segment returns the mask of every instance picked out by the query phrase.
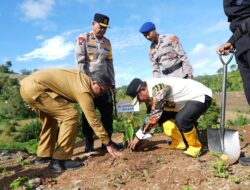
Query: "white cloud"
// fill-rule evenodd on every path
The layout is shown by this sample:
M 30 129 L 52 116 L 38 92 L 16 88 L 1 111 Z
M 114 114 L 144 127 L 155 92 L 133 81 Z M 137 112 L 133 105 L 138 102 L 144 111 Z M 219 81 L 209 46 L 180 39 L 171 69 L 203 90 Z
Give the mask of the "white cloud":
M 45 19 L 47 18 L 55 2 L 53 1 L 55 0 L 25 0 L 20 6 L 21 9 L 26 19 L 30 20 Z
M 43 35 L 39 35 L 35 37 L 37 40 L 43 40 L 45 37 Z
M 17 61 L 28 61 L 34 59 L 42 59 L 46 61 L 61 60 L 68 56 L 74 49 L 74 44 L 72 41 L 68 41 L 68 43 L 63 36 L 59 36 L 59 35 L 52 38 L 48 39 L 47 39 L 41 43 L 41 45 L 42 47 L 35 49 L 32 51 L 21 56 L 17 57 Z
M 229 23 L 226 21 L 224 20 L 222 21 L 223 20 L 219 21 L 213 25 L 209 27 L 207 27 L 206 31 L 209 32 L 214 32 L 223 31 L 223 30 L 227 31 L 229 27 Z
M 218 44 L 210 45 L 210 46 L 200 43 L 198 43 L 191 51 L 189 54 L 189 56 L 190 62 L 194 69 L 195 75 L 211 74 L 215 74 L 220 67 L 221 69 L 221 64 L 219 60 L 219 58 L 216 52 L 216 48 L 220 45 Z

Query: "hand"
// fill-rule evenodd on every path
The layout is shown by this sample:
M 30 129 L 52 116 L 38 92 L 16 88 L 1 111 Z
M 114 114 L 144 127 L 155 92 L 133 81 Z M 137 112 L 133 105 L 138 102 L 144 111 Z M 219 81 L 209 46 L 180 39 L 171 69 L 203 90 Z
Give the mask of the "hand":
M 115 86 L 112 86 L 111 89 L 111 91 L 114 97 L 116 94 L 116 90 Z
M 123 154 L 118 150 L 111 144 L 106 146 L 108 152 L 114 157 L 120 156 Z
M 218 53 L 216 54 L 223 55 L 227 55 L 231 52 L 228 51 L 233 48 L 233 45 L 231 43 L 227 42 L 228 43 L 225 43 L 219 46 L 216 51 Z
M 136 145 L 137 145 L 140 140 L 141 139 L 139 139 L 135 136 L 133 140 L 129 141 L 128 146 L 131 150 L 135 150 Z

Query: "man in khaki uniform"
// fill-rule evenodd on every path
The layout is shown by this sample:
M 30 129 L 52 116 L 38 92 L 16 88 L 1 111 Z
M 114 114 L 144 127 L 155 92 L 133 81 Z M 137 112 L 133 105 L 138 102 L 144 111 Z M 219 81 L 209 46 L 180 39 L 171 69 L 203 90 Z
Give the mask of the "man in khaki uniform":
M 108 152 L 115 157 L 121 154 L 111 145 L 111 141 L 101 123 L 96 116 L 93 98 L 99 96 L 106 91 L 111 85 L 111 81 L 106 75 L 95 73 L 90 77 L 77 70 L 63 69 L 48 69 L 35 72 L 23 79 L 21 82 L 20 92 L 22 97 L 33 109 L 37 111 L 42 124 L 42 128 L 37 153 L 37 163 L 44 163 L 50 161 L 49 168 L 56 171 L 63 171 L 70 168 L 80 167 L 81 163 L 76 161 L 70 160 L 73 154 L 73 150 L 76 136 L 79 115 L 75 109 L 70 104 L 70 102 L 79 103 L 81 108 L 85 115 L 90 125 L 96 134 L 107 147 Z M 56 127 L 59 126 L 59 133 L 57 137 Z
M 115 76 L 113 64 L 112 49 L 110 41 L 104 36 L 109 25 L 109 17 L 100 13 L 96 13 L 93 20 L 92 25 L 92 31 L 84 33 L 79 35 L 76 41 L 75 54 L 75 59 L 78 69 L 90 76 L 92 72 L 99 72 L 107 74 L 111 81 L 112 85 L 113 95 L 115 92 Z M 112 93 L 109 89 L 109 91 L 94 99 L 95 106 L 99 111 L 101 116 L 101 120 L 110 138 L 111 138 L 113 131 L 113 108 Z M 84 114 L 82 116 L 82 130 L 84 135 L 86 139 L 85 152 L 89 152 L 94 150 L 94 146 L 93 131 L 88 122 Z M 117 145 L 113 143 L 117 147 Z
M 143 34 L 145 38 L 152 42 L 150 48 L 149 57 L 152 67 L 153 77 L 160 78 L 158 77 L 167 76 L 185 78 L 193 78 L 193 70 L 190 64 L 187 56 L 183 49 L 181 44 L 177 36 L 170 34 L 159 35 L 156 30 L 155 25 L 151 22 L 145 22 L 141 27 L 139 31 Z

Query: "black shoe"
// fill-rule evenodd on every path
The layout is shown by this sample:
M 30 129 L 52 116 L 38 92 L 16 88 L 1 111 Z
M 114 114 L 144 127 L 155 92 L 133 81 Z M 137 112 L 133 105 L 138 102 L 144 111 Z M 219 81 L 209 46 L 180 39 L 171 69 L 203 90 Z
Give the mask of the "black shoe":
M 107 150 L 106 145 L 102 144 L 101 148 L 102 150 L 106 150 L 106 148 Z
M 123 144 L 119 143 L 116 143 L 112 141 L 112 145 L 117 149 L 118 149 L 118 150 L 123 148 Z
M 59 160 L 53 159 L 48 166 L 48 168 L 56 172 L 62 172 L 68 169 L 72 169 L 77 168 L 83 166 L 83 163 L 79 162 L 80 161 L 66 160 Z
M 40 157 L 38 155 L 34 161 L 34 164 L 37 165 L 46 163 L 50 162 L 52 158 L 50 157 Z
M 239 159 L 239 163 L 246 166 L 250 166 L 250 157 L 242 157 Z
M 82 162 L 71 160 L 65 160 L 64 159 L 63 164 L 66 169 L 68 169 L 78 168 L 84 165 Z
M 62 172 L 66 170 L 66 167 L 65 169 L 64 165 L 61 164 L 61 160 L 56 160 L 52 159 L 50 162 L 50 164 L 48 166 L 49 169 L 55 172 Z
M 90 142 L 86 141 L 84 153 L 93 152 L 94 150 L 93 142 Z
M 119 144 L 112 141 L 111 142 L 115 149 L 116 148 L 118 150 L 122 149 L 123 148 L 123 144 Z M 102 144 L 102 148 L 101 146 L 102 150 L 106 150 L 106 145 Z

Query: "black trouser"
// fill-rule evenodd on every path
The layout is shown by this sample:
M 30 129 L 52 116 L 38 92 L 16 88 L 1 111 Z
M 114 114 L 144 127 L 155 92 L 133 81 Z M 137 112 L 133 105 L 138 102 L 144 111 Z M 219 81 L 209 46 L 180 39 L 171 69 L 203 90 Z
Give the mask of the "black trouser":
M 101 121 L 105 129 L 108 134 L 110 140 L 113 132 L 113 107 L 112 94 L 110 90 L 102 95 L 94 99 L 94 104 L 96 109 L 97 108 L 99 110 L 101 117 Z M 93 136 L 93 130 L 90 126 L 84 114 L 82 112 L 82 132 L 86 139 L 86 142 L 91 143 L 95 142 L 94 141 Z
M 161 116 L 159 122 L 158 120 L 159 125 L 161 125 L 166 121 L 170 119 L 174 119 L 176 124 L 180 131 L 182 131 L 185 133 L 190 132 L 196 125 L 197 121 L 202 114 L 206 112 L 209 107 L 210 107 L 212 99 L 209 96 L 205 96 L 205 101 L 204 103 L 196 101 L 188 101 L 182 109 L 178 112 L 174 112 L 164 111 Z
M 238 67 L 240 72 L 243 84 L 245 95 L 249 105 L 250 105 L 250 50 L 248 50 L 244 52 L 237 57 L 236 58 L 237 64 L 238 62 Z

